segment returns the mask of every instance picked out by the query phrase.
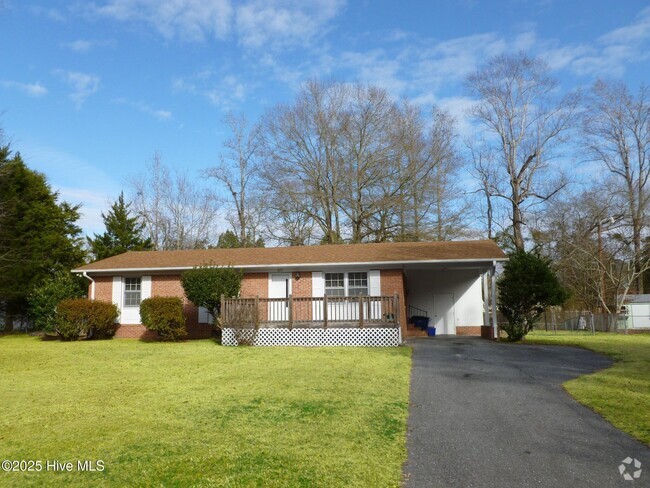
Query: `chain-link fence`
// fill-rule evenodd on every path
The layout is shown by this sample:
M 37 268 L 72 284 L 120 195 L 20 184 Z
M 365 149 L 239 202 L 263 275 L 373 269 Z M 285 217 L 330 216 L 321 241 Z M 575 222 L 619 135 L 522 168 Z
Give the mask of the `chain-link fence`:
M 617 314 L 593 313 L 589 311 L 571 311 L 548 309 L 536 324 L 536 329 L 550 331 L 558 330 L 571 331 L 630 332 L 646 330 L 650 330 L 650 315 L 631 314 L 630 312 Z

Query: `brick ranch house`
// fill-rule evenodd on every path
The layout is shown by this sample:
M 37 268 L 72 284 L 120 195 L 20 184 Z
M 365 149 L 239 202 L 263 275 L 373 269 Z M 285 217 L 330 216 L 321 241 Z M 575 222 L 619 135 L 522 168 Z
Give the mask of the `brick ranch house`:
M 497 263 L 507 258 L 492 240 L 474 241 L 352 244 L 294 247 L 129 252 L 82 266 L 72 271 L 89 279 L 89 297 L 94 300 L 110 301 L 117 305 L 120 313 L 116 338 L 148 338 L 152 334 L 141 325 L 139 307 L 141 300 L 153 296 L 175 296 L 183 298 L 189 338 L 206 338 L 211 336 L 212 327 L 208 312 L 185 299 L 180 280 L 181 272 L 200 265 L 231 266 L 244 271 L 240 297 L 225 300 L 223 307 L 224 344 L 236 342 L 234 336 L 228 335 L 230 323 L 237 317 L 249 327 L 266 334 L 259 344 L 317 345 L 322 344 L 376 345 L 400 343 L 404 337 L 417 333 L 407 322 L 412 315 L 427 316 L 439 334 L 475 335 L 495 337 L 494 271 Z

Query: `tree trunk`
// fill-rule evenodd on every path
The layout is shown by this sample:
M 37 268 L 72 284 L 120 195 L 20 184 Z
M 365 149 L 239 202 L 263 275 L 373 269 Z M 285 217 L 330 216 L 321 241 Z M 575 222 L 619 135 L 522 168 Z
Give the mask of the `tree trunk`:
M 513 239 L 516 250 L 520 251 L 524 251 L 524 240 L 522 232 L 522 221 L 521 210 L 517 204 L 513 203 Z

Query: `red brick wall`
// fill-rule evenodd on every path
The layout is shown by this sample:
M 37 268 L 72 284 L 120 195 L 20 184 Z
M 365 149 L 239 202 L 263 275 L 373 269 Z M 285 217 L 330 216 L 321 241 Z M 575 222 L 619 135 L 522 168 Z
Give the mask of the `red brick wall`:
M 295 297 L 312 297 L 312 272 L 301 272 L 297 273 L 295 271 L 292 275 L 292 295 Z M 300 278 L 296 278 L 299 274 Z
M 268 298 L 268 287 L 269 273 L 246 273 L 242 282 L 241 293 L 241 298 L 253 298 L 257 296 L 261 298 Z M 312 272 L 302 272 L 292 272 L 292 295 L 295 297 L 312 297 Z M 301 277 L 298 278 L 298 273 Z
M 400 269 L 391 269 L 389 270 L 381 270 L 380 272 L 381 292 L 382 296 L 393 296 L 397 293 L 399 300 L 400 309 L 399 313 L 400 319 L 400 324 L 402 331 L 402 337 L 406 337 L 406 329 L 407 325 L 406 314 L 405 285 L 404 272 Z
M 163 275 L 155 276 L 152 276 L 152 296 L 169 297 L 182 297 L 183 301 L 183 308 L 186 319 L 186 325 L 188 330 L 192 327 L 198 325 L 198 307 L 196 306 L 185 297 L 179 275 Z
M 180 280 L 180 275 L 152 275 L 152 296 L 177 296 L 183 298 L 183 307 L 186 320 L 186 327 L 188 331 L 188 338 L 192 339 L 203 338 L 210 338 L 212 331 L 212 326 L 209 324 L 198 324 L 198 308 L 188 300 L 184 295 Z M 121 325 L 116 332 L 115 337 L 123 338 L 156 339 L 158 336 L 141 325 Z M 112 286 L 113 276 L 105 277 L 103 276 L 95 278 L 95 300 L 112 302 Z
M 112 284 L 113 276 L 103 277 L 92 278 L 95 280 L 95 300 L 100 301 L 112 302 Z M 89 288 L 88 296 L 91 297 L 90 286 Z
M 120 325 L 117 330 L 115 334 L 115 338 L 129 338 L 145 340 L 157 340 L 159 335 L 155 332 L 147 330 L 143 325 Z
M 482 326 L 457 326 L 456 329 L 456 335 L 462 336 L 463 335 L 480 336 L 481 334 L 481 330 Z
M 198 324 L 198 308 L 185 297 L 180 280 L 180 275 L 152 275 L 152 296 L 177 296 L 183 298 L 183 305 L 189 338 L 206 338 L 211 336 L 212 327 L 208 324 Z M 406 331 L 406 308 L 404 275 L 402 269 L 381 270 L 381 295 L 393 297 L 396 292 L 400 302 L 400 309 L 399 314 L 403 337 Z M 246 273 L 242 282 L 241 296 L 247 298 L 258 296 L 262 298 L 268 298 L 268 273 Z M 299 280 L 296 272 L 292 273 L 292 297 L 311 297 L 313 292 L 312 281 L 312 272 L 301 271 Z M 117 330 L 116 337 L 123 337 L 149 339 L 155 339 L 156 335 L 148 331 L 141 325 L 122 325 Z M 105 301 L 112 302 L 112 276 L 95 278 L 95 299 Z M 297 299 L 294 303 L 296 320 L 312 320 L 312 307 L 300 304 Z M 267 310 L 261 310 L 261 315 L 265 315 Z
M 268 273 L 246 273 L 242 282 L 241 290 L 240 294 L 242 298 L 253 298 L 257 296 L 261 298 L 268 298 Z
M 456 335 L 463 336 L 480 336 L 484 338 L 491 339 L 493 334 L 492 327 L 488 326 L 456 326 Z
M 268 298 L 268 287 L 269 273 L 246 273 L 242 283 L 241 298 L 253 298 L 257 296 L 260 298 Z M 312 272 L 308 271 L 292 272 L 292 296 L 296 298 L 312 296 Z M 293 304 L 295 308 L 293 316 L 297 320 L 311 320 L 312 316 L 311 302 L 308 307 L 305 302 L 294 300 Z M 262 321 L 267 319 L 267 305 L 264 303 L 260 305 L 259 316 Z

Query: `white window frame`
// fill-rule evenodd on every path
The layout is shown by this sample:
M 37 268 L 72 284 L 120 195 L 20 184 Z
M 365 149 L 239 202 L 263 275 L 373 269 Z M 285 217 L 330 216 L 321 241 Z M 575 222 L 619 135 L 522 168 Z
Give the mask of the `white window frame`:
M 350 295 L 349 292 L 350 287 L 349 284 L 349 275 L 352 273 L 364 273 L 366 276 L 366 293 L 362 296 L 368 296 L 370 293 L 370 274 L 368 270 L 342 271 L 327 271 L 323 272 L 323 286 L 324 294 L 327 294 L 327 274 L 343 274 L 344 293 L 343 297 L 355 297 L 360 295 Z M 327 295 L 332 297 L 337 296 L 341 296 L 339 295 Z M 358 286 L 353 288 L 359 288 Z
M 142 301 L 143 286 L 143 282 L 142 277 L 124 277 L 123 297 L 123 301 L 124 307 L 129 307 L 133 308 L 137 307 L 139 308 Z M 138 297 L 138 303 L 134 305 L 130 304 L 127 304 L 127 294 L 132 294 L 136 293 L 137 291 Z M 129 285 L 129 280 L 138 280 L 137 285 L 137 290 L 129 290 L 128 287 L 133 285 Z

